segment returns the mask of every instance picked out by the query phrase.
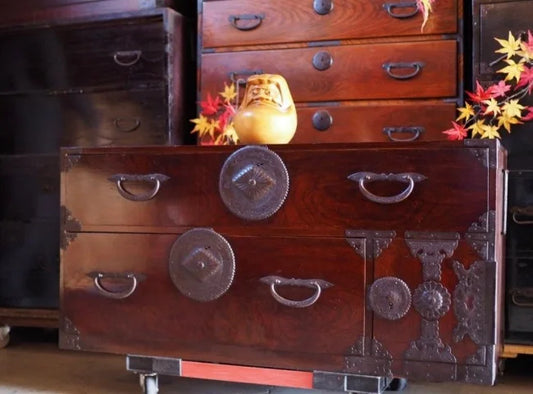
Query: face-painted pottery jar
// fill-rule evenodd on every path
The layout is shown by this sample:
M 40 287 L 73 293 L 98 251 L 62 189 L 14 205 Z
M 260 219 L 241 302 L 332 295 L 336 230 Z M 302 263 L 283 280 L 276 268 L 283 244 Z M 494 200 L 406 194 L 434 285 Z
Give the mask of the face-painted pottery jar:
M 233 117 L 233 123 L 241 144 L 279 144 L 288 143 L 293 137 L 296 131 L 297 123 L 297 116 L 295 106 L 287 82 L 281 75 L 271 74 L 251 75 L 247 80 L 243 101 Z

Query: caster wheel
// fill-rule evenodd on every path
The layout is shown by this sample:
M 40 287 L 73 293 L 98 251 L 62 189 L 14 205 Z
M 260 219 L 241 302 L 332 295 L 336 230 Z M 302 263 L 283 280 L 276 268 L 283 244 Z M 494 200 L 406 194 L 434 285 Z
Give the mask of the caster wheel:
M 407 379 L 405 378 L 393 378 L 391 382 L 387 388 L 386 391 L 403 391 L 407 386 Z
M 149 375 L 140 375 L 141 385 L 143 389 L 143 393 L 146 394 L 157 394 L 159 390 L 158 389 L 158 378 L 157 374 L 151 374 Z
M 10 338 L 9 334 L 10 330 L 10 327 L 6 325 L 7 326 L 0 326 L 0 349 L 4 348 L 8 345 Z

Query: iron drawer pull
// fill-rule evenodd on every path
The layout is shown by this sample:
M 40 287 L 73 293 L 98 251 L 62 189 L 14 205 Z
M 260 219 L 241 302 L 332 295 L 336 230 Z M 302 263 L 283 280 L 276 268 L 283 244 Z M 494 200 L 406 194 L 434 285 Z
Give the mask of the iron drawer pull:
M 141 50 L 134 50 L 130 51 L 117 51 L 113 56 L 115 63 L 121 66 L 131 66 L 138 62 L 141 58 L 142 52 Z
M 243 31 L 247 31 L 252 30 L 256 28 L 261 24 L 263 19 L 265 18 L 265 13 L 259 14 L 252 14 L 230 15 L 228 18 L 229 22 L 237 29 Z M 253 22 L 248 24 L 246 23 L 238 25 L 240 21 L 251 21 Z
M 123 197 L 129 200 L 134 201 L 146 201 L 152 199 L 158 192 L 160 188 L 161 183 L 171 178 L 167 176 L 162 174 L 131 175 L 129 174 L 115 174 L 108 178 L 109 181 L 115 182 L 119 193 Z M 125 189 L 122 184 L 127 181 L 142 182 L 146 182 L 153 183 L 154 187 L 149 192 L 142 194 L 136 195 L 129 192 Z
M 526 288 L 524 289 L 515 289 L 511 290 L 511 295 L 512 303 L 517 306 L 526 307 L 533 307 L 533 288 Z M 521 299 L 522 296 L 522 300 Z
M 334 285 L 322 279 L 289 279 L 277 276 L 267 276 L 260 279 L 260 281 L 270 286 L 270 291 L 273 298 L 280 303 L 286 306 L 297 308 L 304 308 L 313 305 L 319 298 L 323 289 L 333 286 Z M 276 288 L 278 286 L 296 286 L 312 288 L 316 289 L 315 293 L 309 298 L 299 301 L 290 300 L 283 297 L 277 293 Z
M 118 118 L 114 118 L 113 121 L 115 128 L 123 132 L 131 132 L 136 130 L 140 127 L 141 123 L 141 120 L 137 118 L 130 119 Z
M 383 127 L 383 133 L 386 134 L 391 141 L 400 142 L 410 142 L 418 139 L 425 130 L 423 127 L 417 126 L 411 126 L 407 127 Z M 411 137 L 403 138 L 398 138 L 393 136 L 394 133 L 409 133 L 413 135 Z
M 93 278 L 94 285 L 100 294 L 108 298 L 117 299 L 124 299 L 130 296 L 136 289 L 138 283 L 138 279 L 136 275 L 132 273 L 111 273 L 93 272 L 88 274 L 88 276 Z M 122 279 L 131 281 L 131 285 L 129 288 L 122 291 L 115 292 L 108 290 L 102 285 L 101 281 L 106 278 L 117 279 Z
M 513 221 L 517 224 L 523 225 L 526 224 L 533 224 L 533 208 L 532 206 L 528 206 L 526 207 L 513 207 L 511 208 L 512 216 Z M 522 217 L 529 217 L 529 219 L 522 219 Z
M 413 78 L 420 73 L 424 65 L 423 63 L 419 62 L 412 62 L 410 63 L 383 63 L 382 67 L 390 77 L 399 80 L 405 80 Z M 396 74 L 392 71 L 395 69 L 413 69 L 413 72 L 406 74 Z
M 384 174 L 379 174 L 368 172 L 358 172 L 348 176 L 349 179 L 358 183 L 359 189 L 364 196 L 369 200 L 381 204 L 389 204 L 398 203 L 408 198 L 414 189 L 415 182 L 419 182 L 425 180 L 426 176 L 416 173 Z M 376 181 L 386 181 L 408 183 L 408 186 L 403 191 L 396 195 L 392 196 L 379 196 L 372 193 L 365 187 L 365 182 L 371 183 Z
M 232 82 L 236 83 L 238 85 L 245 85 L 247 80 L 248 76 L 262 74 L 264 73 L 262 69 L 257 69 L 253 70 L 249 70 L 233 71 L 228 73 L 228 76 Z M 245 78 L 238 78 L 241 76 L 245 76 Z
M 414 16 L 418 13 L 418 8 L 416 2 L 400 2 L 398 3 L 383 3 L 383 7 L 391 17 L 399 19 L 403 19 L 410 18 Z M 395 10 L 400 8 L 404 9 L 405 8 L 412 8 L 414 11 L 407 13 L 396 13 Z

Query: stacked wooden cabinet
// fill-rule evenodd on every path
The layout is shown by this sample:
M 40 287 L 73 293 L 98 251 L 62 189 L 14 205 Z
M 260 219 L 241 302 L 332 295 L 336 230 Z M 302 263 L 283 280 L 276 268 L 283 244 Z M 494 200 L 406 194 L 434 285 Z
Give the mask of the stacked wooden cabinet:
M 317 142 L 409 141 L 443 140 L 442 131 L 448 129 L 456 114 L 456 104 L 462 100 L 462 2 L 457 0 L 440 0 L 436 2 L 425 26 L 421 13 L 417 12 L 417 3 L 394 0 L 387 2 L 345 0 L 341 1 L 324 0 L 308 1 L 213 0 L 199 2 L 199 87 L 201 100 L 222 90 L 225 83 L 242 84 L 251 73 L 282 74 L 287 80 L 298 111 L 298 129 L 292 143 Z
M 64 244 L 59 235 L 60 216 L 68 218 L 69 212 L 59 209 L 59 150 L 61 146 L 146 145 L 163 145 L 179 143 L 182 135 L 183 81 L 182 16 L 169 8 L 156 8 L 166 3 L 159 1 L 136 2 L 124 1 L 66 1 L 33 1 L 30 8 L 9 3 L 3 8 L 2 27 L 0 31 L 0 241 L 0 325 L 58 326 L 59 246 Z

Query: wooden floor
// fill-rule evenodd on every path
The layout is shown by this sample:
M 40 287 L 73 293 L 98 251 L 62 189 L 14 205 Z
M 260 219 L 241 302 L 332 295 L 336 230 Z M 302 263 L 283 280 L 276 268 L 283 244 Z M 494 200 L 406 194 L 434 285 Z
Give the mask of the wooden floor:
M 10 342 L 6 348 L 0 350 L 0 394 L 42 393 L 81 394 L 129 394 L 142 393 L 136 375 L 126 371 L 124 357 L 120 356 L 58 350 L 56 344 L 57 337 L 55 330 L 24 330 L 15 328 L 12 332 Z M 490 387 L 453 383 L 440 384 L 430 384 L 408 383 L 408 387 L 402 393 L 407 394 L 505 394 L 533 394 L 533 356 L 520 356 L 516 359 L 510 359 L 506 361 L 505 373 L 500 378 L 496 386 Z M 197 394 L 327 394 L 319 390 L 307 391 L 275 387 L 215 382 L 202 380 L 161 377 L 159 384 L 161 394 L 170 393 Z

